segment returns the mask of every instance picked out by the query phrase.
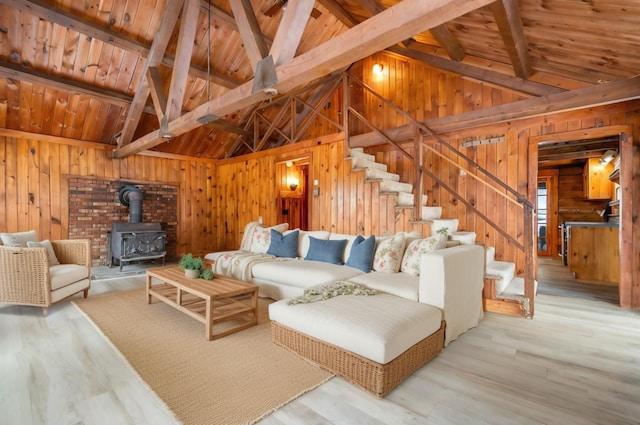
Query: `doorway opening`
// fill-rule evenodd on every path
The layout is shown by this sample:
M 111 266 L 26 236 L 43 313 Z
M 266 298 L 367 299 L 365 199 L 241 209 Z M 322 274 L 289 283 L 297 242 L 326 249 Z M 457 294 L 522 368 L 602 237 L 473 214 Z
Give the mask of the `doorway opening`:
M 537 255 L 540 257 L 554 257 L 559 255 L 559 244 L 560 238 L 558 226 L 558 174 L 557 170 L 539 170 L 537 182 L 536 202 L 537 220 L 536 230 L 538 242 L 537 245 Z
M 302 158 L 292 158 L 276 163 L 276 179 L 279 190 L 276 204 L 278 223 L 288 223 L 290 229 L 308 230 L 309 222 L 309 171 L 310 157 L 304 157 Z
M 572 297 L 585 297 L 619 304 L 619 282 L 607 282 L 576 276 L 564 262 L 564 258 L 572 259 L 572 253 L 567 240 L 567 223 L 588 223 L 587 227 L 607 226 L 608 205 L 615 201 L 615 186 L 609 179 L 609 172 L 605 173 L 602 185 L 610 195 L 603 195 L 594 188 L 594 181 L 589 174 L 589 163 L 595 163 L 612 151 L 621 155 L 621 129 L 617 126 L 608 129 L 606 127 L 544 135 L 532 138 L 533 147 L 537 153 L 537 174 L 535 190 L 535 196 L 538 202 L 538 220 L 536 228 L 538 292 Z M 605 254 L 601 252 L 588 255 L 589 260 Z M 575 258 L 588 258 L 575 249 Z

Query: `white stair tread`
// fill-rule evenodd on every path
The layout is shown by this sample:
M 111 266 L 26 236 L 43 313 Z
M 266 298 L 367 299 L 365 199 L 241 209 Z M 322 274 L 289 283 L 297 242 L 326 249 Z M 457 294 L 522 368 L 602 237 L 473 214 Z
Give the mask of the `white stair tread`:
M 397 205 L 400 206 L 413 206 L 414 204 L 414 197 L 413 193 L 402 192 L 398 192 Z M 422 195 L 422 205 L 425 205 L 427 201 L 427 195 Z
M 368 154 L 364 153 L 363 148 L 352 148 L 350 154 L 351 157 L 356 157 L 368 159 L 370 161 L 375 161 L 375 156 L 373 155 Z
M 379 188 L 381 192 L 404 192 L 411 193 L 413 189 L 412 185 L 407 183 L 391 181 L 389 180 L 381 180 Z
M 494 261 L 487 264 L 485 268 L 485 276 L 495 279 L 496 288 L 495 289 L 497 295 L 504 292 L 509 284 L 514 279 L 515 273 L 515 264 L 511 262 L 499 261 Z
M 485 264 L 489 264 L 495 261 L 495 247 L 486 247 L 485 254 L 486 256 L 485 260 Z
M 375 168 L 365 168 L 365 174 L 367 179 L 379 179 L 391 181 L 395 182 L 399 182 L 400 178 L 398 174 L 391 173 Z
M 441 229 L 447 227 L 447 234 L 451 235 L 450 234 L 457 231 L 459 224 L 459 219 L 443 218 L 439 218 L 437 219 L 432 219 L 431 230 L 431 234 L 434 235 Z
M 507 286 L 504 291 L 498 294 L 501 297 L 507 299 L 522 299 L 524 296 L 524 278 L 520 277 L 514 277 L 511 281 Z M 534 295 L 537 294 L 538 281 L 534 280 Z
M 436 206 L 423 206 L 422 209 L 422 213 L 421 220 L 433 220 L 440 219 L 442 214 L 442 207 Z
M 359 169 L 372 168 L 378 169 L 383 171 L 387 171 L 387 165 L 382 163 L 374 162 L 376 161 L 363 157 L 356 156 L 352 156 L 351 158 L 352 165 L 352 169 Z

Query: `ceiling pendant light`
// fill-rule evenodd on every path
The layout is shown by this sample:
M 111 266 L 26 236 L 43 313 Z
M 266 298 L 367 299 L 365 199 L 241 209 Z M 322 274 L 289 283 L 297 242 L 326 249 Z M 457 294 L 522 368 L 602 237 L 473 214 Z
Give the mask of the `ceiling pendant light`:
M 207 113 L 197 118 L 196 121 L 201 124 L 205 125 L 218 120 L 220 118 L 214 114 L 210 112 L 208 103 L 210 102 L 210 85 L 211 63 L 211 5 L 210 0 L 208 0 L 208 27 L 207 34 L 208 38 L 207 59 Z

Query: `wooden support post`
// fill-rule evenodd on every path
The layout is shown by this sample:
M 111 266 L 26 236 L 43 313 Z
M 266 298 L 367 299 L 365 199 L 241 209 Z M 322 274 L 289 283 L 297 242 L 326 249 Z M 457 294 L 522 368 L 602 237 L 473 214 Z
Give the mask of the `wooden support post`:
M 414 161 L 414 220 L 422 221 L 422 198 L 424 191 L 423 165 L 424 163 L 424 149 L 423 142 L 424 136 L 420 130 L 416 125 L 415 129 L 414 144 L 415 148 Z
M 344 153 L 350 156 L 350 146 L 349 139 L 350 141 L 349 126 L 349 115 L 350 101 L 351 95 L 349 87 L 349 79 L 347 74 L 345 73 L 342 78 L 343 97 L 342 114 L 343 125 L 343 129 L 345 136 L 345 150 L 348 151 Z

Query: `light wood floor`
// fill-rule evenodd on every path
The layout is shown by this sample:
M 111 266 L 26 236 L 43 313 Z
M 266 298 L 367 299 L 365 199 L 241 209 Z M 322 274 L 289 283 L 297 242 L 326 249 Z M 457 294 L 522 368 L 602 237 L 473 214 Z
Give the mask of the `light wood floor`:
M 540 271 L 541 292 L 537 298 L 535 319 L 529 320 L 487 313 L 480 325 L 449 345 L 442 354 L 415 373 L 381 401 L 337 378 L 300 397 L 261 421 L 260 425 L 344 424 L 640 424 L 640 312 L 620 309 L 606 297 L 598 299 L 597 287 L 570 289 L 576 283 L 567 278 L 559 288 Z M 65 302 L 51 308 L 48 316 L 43 318 L 39 309 L 1 305 L 0 310 L 0 425 L 59 424 L 175 424 L 175 420 L 155 396 L 130 370 L 109 344 L 74 305 Z M 91 295 L 144 286 L 142 277 L 94 281 Z

